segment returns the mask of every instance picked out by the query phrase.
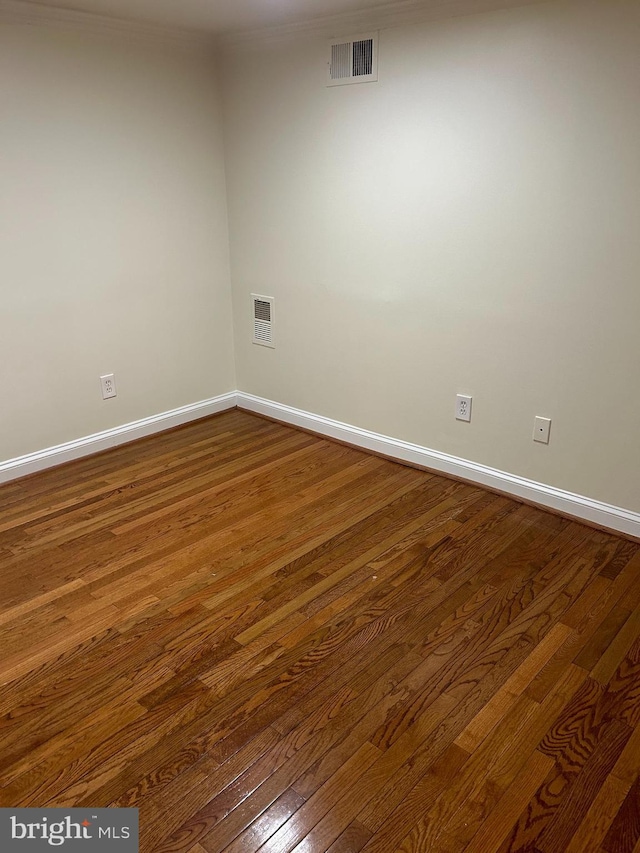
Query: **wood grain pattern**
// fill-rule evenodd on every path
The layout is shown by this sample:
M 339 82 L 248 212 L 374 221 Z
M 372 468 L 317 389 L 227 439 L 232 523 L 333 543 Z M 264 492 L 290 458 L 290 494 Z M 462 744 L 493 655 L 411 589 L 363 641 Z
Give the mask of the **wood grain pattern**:
M 140 808 L 142 853 L 381 853 L 433 851 L 440 853 L 636 853 L 640 846 L 640 546 L 468 485 L 410 468 L 235 410 L 0 487 L 0 806 L 134 806 Z

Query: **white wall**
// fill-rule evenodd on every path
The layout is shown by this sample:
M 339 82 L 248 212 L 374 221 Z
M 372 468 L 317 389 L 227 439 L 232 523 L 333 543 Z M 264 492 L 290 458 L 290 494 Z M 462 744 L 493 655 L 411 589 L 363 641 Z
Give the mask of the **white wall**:
M 238 387 L 245 391 L 640 512 L 640 341 L 640 3 L 607 2 L 553 3 L 380 32 L 379 83 L 325 89 L 326 42 L 321 39 L 226 56 L 223 79 Z M 249 296 L 252 291 L 276 296 L 277 349 L 252 346 Z M 455 392 L 474 395 L 473 423 L 456 423 L 453 412 Z M 553 418 L 550 446 L 532 443 L 535 414 Z
M 215 65 L 211 56 L 199 48 L 161 44 L 128 37 L 4 23 L 0 31 L 0 461 L 22 455 L 235 389 L 224 167 Z M 102 401 L 98 376 L 115 371 L 119 396 L 115 400 Z

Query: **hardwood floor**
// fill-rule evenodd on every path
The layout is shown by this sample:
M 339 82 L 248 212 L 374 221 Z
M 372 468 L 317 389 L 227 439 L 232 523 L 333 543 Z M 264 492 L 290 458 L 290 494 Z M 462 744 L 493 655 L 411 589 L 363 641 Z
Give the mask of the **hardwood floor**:
M 640 546 L 464 484 L 414 470 L 236 411 L 0 487 L 0 806 L 139 806 L 143 853 L 276 853 L 434 851 L 438 853 L 640 853 Z

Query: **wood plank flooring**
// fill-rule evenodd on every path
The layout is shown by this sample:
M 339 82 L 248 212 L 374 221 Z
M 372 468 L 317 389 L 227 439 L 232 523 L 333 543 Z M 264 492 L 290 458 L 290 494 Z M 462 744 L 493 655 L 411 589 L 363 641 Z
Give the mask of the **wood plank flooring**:
M 639 853 L 640 844 L 640 546 L 464 484 L 402 466 L 235 410 L 146 440 L 0 487 L 0 806 L 132 806 L 140 808 L 142 853 L 415 853 Z

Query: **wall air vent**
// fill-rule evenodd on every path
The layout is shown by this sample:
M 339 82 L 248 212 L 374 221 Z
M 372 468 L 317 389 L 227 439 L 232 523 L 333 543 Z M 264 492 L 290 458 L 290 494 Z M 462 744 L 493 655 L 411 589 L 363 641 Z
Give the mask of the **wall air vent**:
M 363 82 L 377 81 L 378 47 L 378 35 L 375 33 L 355 38 L 333 40 L 330 44 L 330 52 L 328 64 L 328 86 L 342 85 Z
M 255 294 L 251 294 L 252 302 L 253 338 L 253 343 L 273 348 L 275 347 L 273 334 L 274 320 L 274 298 Z

